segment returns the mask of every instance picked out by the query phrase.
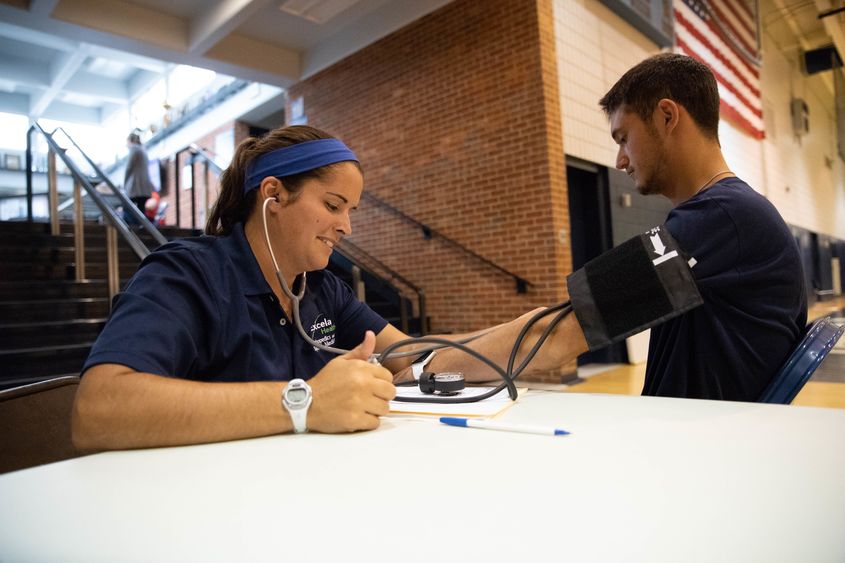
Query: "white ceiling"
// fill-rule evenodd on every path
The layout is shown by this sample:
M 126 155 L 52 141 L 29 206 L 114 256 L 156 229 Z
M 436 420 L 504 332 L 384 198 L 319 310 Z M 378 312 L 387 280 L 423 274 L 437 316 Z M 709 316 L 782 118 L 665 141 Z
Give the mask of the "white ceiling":
M 210 69 L 227 75 L 286 88 L 444 5 L 452 0 L 0 0 L 0 111 L 97 125 L 142 93 L 174 62 Z M 802 51 L 834 42 L 841 54 L 845 54 L 845 12 L 819 20 L 818 13 L 845 6 L 845 0 L 761 0 L 761 26 L 777 35 L 779 44 Z M 288 3 L 340 10 L 321 25 L 282 10 L 279 6 Z
M 227 75 L 286 88 L 444 5 L 452 0 L 288 0 L 298 5 L 340 10 L 337 14 L 320 24 L 279 9 L 286 0 L 0 0 L 0 111 L 81 123 L 99 124 L 140 95 L 175 62 L 210 69 Z

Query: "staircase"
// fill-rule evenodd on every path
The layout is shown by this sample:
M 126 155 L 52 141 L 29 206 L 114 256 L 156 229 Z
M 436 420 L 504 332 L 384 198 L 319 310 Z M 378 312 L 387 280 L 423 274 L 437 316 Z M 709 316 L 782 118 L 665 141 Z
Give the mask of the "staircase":
M 413 316 L 411 300 L 404 296 L 382 278 L 366 270 L 362 270 L 360 274 L 364 287 L 363 301 L 372 309 L 392 325 L 412 336 L 418 336 L 422 335 L 420 318 Z M 330 271 L 353 288 L 355 287 L 352 270 L 355 265 L 351 260 L 338 252 L 334 252 L 326 269 Z M 402 313 L 403 307 L 406 312 L 407 325 L 402 327 Z
M 109 313 L 105 240 L 105 228 L 95 223 L 85 223 L 86 281 L 75 282 L 75 272 L 72 223 L 62 223 L 60 235 L 52 236 L 48 223 L 0 222 L 0 389 L 11 387 L 63 375 L 78 375 L 91 346 L 104 325 Z M 124 242 L 119 241 L 120 278 L 125 281 L 136 271 L 139 259 Z M 163 227 L 161 231 L 169 239 L 193 235 L 196 231 Z

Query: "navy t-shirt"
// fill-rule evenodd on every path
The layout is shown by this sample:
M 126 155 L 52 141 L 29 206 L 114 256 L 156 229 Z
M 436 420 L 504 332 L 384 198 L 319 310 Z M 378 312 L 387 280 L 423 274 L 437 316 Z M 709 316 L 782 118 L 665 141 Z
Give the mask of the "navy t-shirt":
M 806 324 L 807 312 L 806 294 L 799 250 L 789 229 L 773 205 L 744 182 L 736 178 L 728 178 L 717 183 L 676 207 L 667 218 L 666 227 L 685 252 L 697 261 L 692 269 L 704 302 L 701 306 L 652 329 L 643 395 L 755 401 L 785 362 Z
M 223 382 L 271 380 L 309 379 L 336 355 L 318 350 L 304 341 L 284 312 L 265 280 L 239 223 L 229 237 L 206 236 L 184 239 L 164 245 L 146 258 L 123 292 L 116 297 L 110 318 L 94 345 L 82 371 L 101 363 L 120 363 L 138 371 L 195 380 Z M 308 272 L 306 293 L 301 305 L 302 324 L 313 339 L 330 346 L 350 349 L 360 344 L 367 329 L 378 334 L 388 323 L 356 297 L 350 287 L 328 271 Z

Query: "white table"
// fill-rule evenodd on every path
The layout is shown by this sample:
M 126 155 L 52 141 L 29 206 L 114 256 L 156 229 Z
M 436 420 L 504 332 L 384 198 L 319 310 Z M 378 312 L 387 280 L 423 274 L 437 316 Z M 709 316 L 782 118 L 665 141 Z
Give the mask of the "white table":
M 845 559 L 845 410 L 739 403 L 536 392 L 527 395 L 503 415 L 505 421 L 562 426 L 573 435 L 558 437 L 448 427 L 427 421 L 385 419 L 378 431 L 349 435 L 291 435 L 200 446 L 104 453 L 0 476 L 0 561 L 427 561 L 462 561 L 839 562 Z

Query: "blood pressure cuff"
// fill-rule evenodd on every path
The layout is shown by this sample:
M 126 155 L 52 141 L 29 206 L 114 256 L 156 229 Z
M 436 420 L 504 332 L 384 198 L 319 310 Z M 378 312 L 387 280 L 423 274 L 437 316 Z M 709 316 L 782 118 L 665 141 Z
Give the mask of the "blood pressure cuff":
M 566 278 L 572 306 L 591 351 L 604 347 L 679 315 L 703 303 L 693 277 L 687 257 L 664 226 L 659 226 L 633 238 L 590 261 L 581 269 L 574 272 Z

